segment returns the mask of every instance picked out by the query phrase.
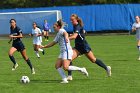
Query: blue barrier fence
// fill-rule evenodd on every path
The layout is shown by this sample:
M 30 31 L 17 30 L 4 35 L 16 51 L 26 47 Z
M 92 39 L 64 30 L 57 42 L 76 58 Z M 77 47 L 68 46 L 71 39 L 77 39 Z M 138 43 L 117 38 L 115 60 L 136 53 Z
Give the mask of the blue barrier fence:
M 71 14 L 77 13 L 76 14 L 83 19 L 84 25 L 84 29 L 87 31 L 93 31 L 113 30 L 131 30 L 131 27 L 133 23 L 135 20 L 135 16 L 138 15 L 140 16 L 140 4 L 108 4 L 106 5 L 93 5 L 83 6 L 79 6 L 55 7 L 37 8 L 22 8 L 10 9 L 0 10 L 0 13 L 7 12 L 20 12 L 37 11 L 41 11 L 46 10 L 44 11 L 51 10 L 60 10 L 62 13 L 63 20 L 68 24 L 68 27 L 66 27 L 66 30 L 70 32 L 73 30 L 72 24 L 70 22 L 70 18 Z M 4 33 L 1 30 L 0 29 L 0 34 Z M 6 25 L 5 27 L 7 27 Z

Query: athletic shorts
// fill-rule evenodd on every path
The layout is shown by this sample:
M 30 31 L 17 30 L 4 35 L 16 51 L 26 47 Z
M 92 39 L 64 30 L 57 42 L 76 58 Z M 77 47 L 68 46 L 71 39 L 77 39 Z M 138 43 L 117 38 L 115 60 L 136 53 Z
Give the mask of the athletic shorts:
M 43 31 L 49 32 L 49 30 L 45 30 Z
M 19 50 L 20 52 L 24 50 L 25 48 L 24 44 L 20 41 L 16 42 L 13 42 L 12 47 L 16 48 L 18 52 Z
M 65 51 L 61 52 L 59 56 L 57 57 L 62 59 L 64 59 L 62 60 L 67 59 L 72 60 L 73 52 L 73 50 L 67 50 L 69 51 Z
M 91 49 L 88 44 L 85 44 L 81 45 L 77 45 L 74 47 L 77 51 L 78 50 L 79 53 L 80 51 L 80 55 L 85 54 L 91 51 Z
M 39 41 L 33 40 L 33 44 L 37 45 L 41 45 L 41 41 Z

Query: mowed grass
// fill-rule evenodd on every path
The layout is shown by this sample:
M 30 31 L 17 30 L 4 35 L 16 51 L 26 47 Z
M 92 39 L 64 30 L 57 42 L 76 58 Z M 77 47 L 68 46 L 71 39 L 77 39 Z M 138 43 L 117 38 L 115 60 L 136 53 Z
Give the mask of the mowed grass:
M 140 89 L 140 61 L 137 60 L 138 56 L 138 52 L 136 47 L 136 43 L 135 36 L 133 35 L 113 35 L 111 36 L 88 36 L 86 37 L 96 57 L 102 60 L 106 64 L 111 66 L 112 68 L 112 76 L 108 78 L 106 74 L 105 70 L 95 64 L 91 63 L 84 55 L 80 57 L 73 61 L 73 64 L 80 67 L 86 67 L 89 73 L 89 77 L 88 78 L 83 75 L 77 71 L 73 72 L 73 81 L 71 81 L 67 84 L 60 84 L 61 78 L 54 66 L 57 58 L 59 54 L 59 46 L 57 45 L 51 48 L 47 49 L 45 49 L 46 53 L 47 54 L 43 55 L 40 53 L 41 57 L 40 59 L 37 58 L 33 50 L 32 43 L 32 38 L 23 38 L 23 41 L 25 45 L 27 50 L 27 54 L 36 70 L 36 74 L 32 75 L 29 68 L 26 63 L 23 59 L 19 52 L 15 52 L 14 56 L 19 65 L 19 66 L 16 71 L 11 71 L 12 65 L 13 65 L 8 56 L 8 52 L 11 45 L 7 44 L 8 40 L 0 40 L 1 44 L 0 45 L 0 92 L 3 93 L 139 93 Z M 29 84 L 24 84 L 20 83 L 20 78 L 24 75 L 30 76 L 29 77 L 31 81 Z M 49 42 L 52 41 L 54 37 L 51 37 L 49 41 Z M 48 42 L 43 42 L 43 44 L 48 43 Z M 72 46 L 74 46 L 73 42 L 72 41 Z

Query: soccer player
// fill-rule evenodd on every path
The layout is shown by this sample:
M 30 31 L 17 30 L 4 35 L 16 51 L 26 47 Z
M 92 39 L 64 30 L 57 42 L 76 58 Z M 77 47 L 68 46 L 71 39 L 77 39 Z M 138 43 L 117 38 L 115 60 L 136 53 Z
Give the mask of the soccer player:
M 39 51 L 41 51 L 43 55 L 45 54 L 44 50 L 40 48 L 42 40 L 42 32 L 41 31 L 37 26 L 36 22 L 33 22 L 33 27 L 31 36 L 32 34 L 33 36 L 33 44 L 34 50 L 38 58 L 40 58 Z
M 106 66 L 102 61 L 96 58 L 91 50 L 91 49 L 85 38 L 84 32 L 83 29 L 83 24 L 82 19 L 77 16 L 76 14 L 72 14 L 70 18 L 71 20 L 71 22 L 73 26 L 73 35 L 72 35 L 68 38 L 71 40 L 75 39 L 75 47 L 73 49 L 73 54 L 74 52 L 72 59 L 72 60 L 76 58 L 80 55 L 85 54 L 86 57 L 93 63 L 94 63 L 103 68 L 106 70 L 108 76 L 111 76 L 111 68 L 110 66 Z M 73 77 L 69 75 L 68 77 L 72 77 L 71 78 Z
M 48 20 L 44 20 L 43 29 L 45 31 L 43 31 L 45 39 L 45 41 L 48 41 L 49 39 L 49 29 L 50 31 L 49 25 L 47 21 Z
M 72 58 L 73 53 L 72 48 L 70 44 L 69 38 L 68 37 L 68 33 L 64 30 L 66 29 L 61 28 L 63 27 L 63 23 L 62 20 L 60 20 L 56 22 L 53 27 L 54 29 L 57 33 L 57 34 L 54 40 L 50 43 L 44 46 L 41 47 L 46 48 L 48 48 L 53 46 L 58 43 L 59 43 L 60 49 L 60 54 L 57 60 L 55 67 L 61 76 L 63 81 L 60 83 L 68 83 L 66 76 L 64 72 L 61 67 L 63 66 L 64 70 L 77 70 L 81 72 L 85 75 L 88 76 L 88 73 L 84 67 L 82 68 L 74 66 L 69 66 L 70 63 Z
M 35 71 L 30 61 L 30 60 L 26 54 L 26 50 L 24 45 L 21 40 L 22 36 L 23 38 L 22 31 L 16 24 L 16 20 L 15 19 L 11 19 L 10 22 L 11 27 L 10 28 L 10 33 L 9 38 L 10 36 L 10 41 L 7 43 L 11 43 L 9 42 L 13 41 L 12 46 L 9 51 L 9 57 L 11 61 L 12 61 L 14 65 L 13 64 L 12 70 L 14 71 L 18 66 L 17 61 L 16 63 L 15 59 L 13 55 L 16 51 L 20 52 L 24 59 L 27 63 L 29 66 L 31 70 L 31 73 L 34 74 L 35 74 Z
M 135 32 L 136 30 L 136 36 L 137 42 L 137 46 L 139 53 L 138 61 L 139 59 L 140 61 L 140 17 L 138 16 L 136 16 L 135 19 L 136 20 L 134 24 L 132 26 L 132 32 Z

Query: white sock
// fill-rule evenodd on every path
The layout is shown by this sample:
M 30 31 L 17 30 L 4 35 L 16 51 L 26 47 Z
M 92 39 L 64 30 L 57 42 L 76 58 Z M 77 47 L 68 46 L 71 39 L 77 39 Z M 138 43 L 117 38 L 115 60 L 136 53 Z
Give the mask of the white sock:
M 63 79 L 67 78 L 66 77 L 66 76 L 62 68 L 58 68 L 57 71 L 58 71 L 62 78 Z
M 82 68 L 75 66 L 70 66 L 69 65 L 68 70 L 72 70 L 70 71 L 75 70 L 82 71 Z
M 38 51 L 35 51 L 35 52 L 38 58 L 39 57 L 41 56 L 39 54 Z
M 42 52 L 44 50 L 40 48 L 37 50 Z

